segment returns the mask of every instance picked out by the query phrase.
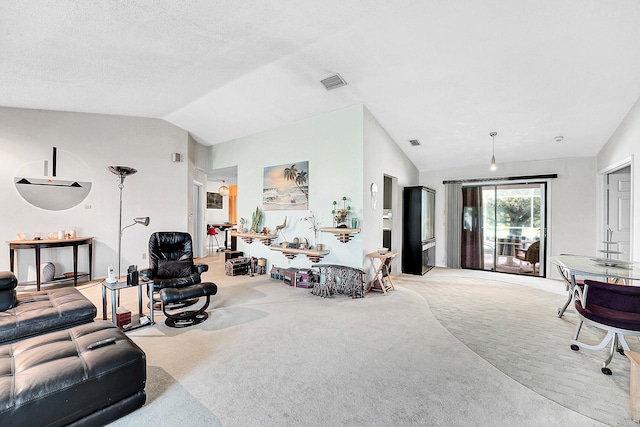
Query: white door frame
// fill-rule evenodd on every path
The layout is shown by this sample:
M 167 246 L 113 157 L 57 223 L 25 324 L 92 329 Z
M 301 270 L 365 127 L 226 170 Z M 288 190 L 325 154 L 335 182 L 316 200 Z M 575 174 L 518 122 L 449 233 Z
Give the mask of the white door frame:
M 630 202 L 631 208 L 630 229 L 630 260 L 634 259 L 633 249 L 634 247 L 634 232 L 633 228 L 634 220 L 634 190 L 633 186 L 634 180 L 634 155 L 631 156 L 604 168 L 598 172 L 597 183 L 597 203 L 598 207 L 597 220 L 597 242 L 605 241 L 607 238 L 607 231 L 605 226 L 605 222 L 607 205 L 607 176 L 612 173 L 629 166 L 631 175 L 631 198 Z M 602 249 L 601 244 L 596 243 L 595 254 L 600 249 Z
M 194 258 L 199 258 L 203 257 L 205 253 L 205 230 L 204 219 L 205 215 L 204 202 L 204 184 L 194 180 L 193 183 L 193 190 L 192 194 L 193 198 L 192 203 L 193 233 L 192 237 L 193 241 Z

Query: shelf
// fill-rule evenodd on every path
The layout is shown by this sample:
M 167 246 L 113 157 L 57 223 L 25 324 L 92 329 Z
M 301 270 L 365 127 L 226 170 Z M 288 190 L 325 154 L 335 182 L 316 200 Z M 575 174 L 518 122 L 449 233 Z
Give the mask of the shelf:
M 282 252 L 284 256 L 290 259 L 294 259 L 297 255 L 302 254 L 307 256 L 311 261 L 316 263 L 320 261 L 323 257 L 330 253 L 330 250 L 323 250 L 322 251 L 310 249 L 302 249 L 284 248 L 280 246 L 273 246 L 269 249 L 276 251 Z
M 331 228 L 327 227 L 322 229 L 319 231 L 333 233 L 340 242 L 345 243 L 349 242 L 353 234 L 356 234 L 360 232 L 360 228 Z
M 247 233 L 231 232 L 231 237 L 239 237 L 247 243 L 250 244 L 252 243 L 254 239 L 260 240 L 264 245 L 269 246 L 271 245 L 273 240 L 277 239 L 278 235 L 273 235 L 258 233 Z
M 71 283 L 73 284 L 74 280 L 73 276 L 68 277 L 66 276 L 59 276 L 49 281 L 42 281 L 41 284 L 42 285 L 64 284 Z M 77 278 L 79 283 L 81 279 L 86 279 L 86 281 L 89 281 L 89 273 L 84 273 L 78 272 Z M 37 285 L 36 281 L 27 281 L 23 282 L 19 282 L 18 286 L 28 286 Z

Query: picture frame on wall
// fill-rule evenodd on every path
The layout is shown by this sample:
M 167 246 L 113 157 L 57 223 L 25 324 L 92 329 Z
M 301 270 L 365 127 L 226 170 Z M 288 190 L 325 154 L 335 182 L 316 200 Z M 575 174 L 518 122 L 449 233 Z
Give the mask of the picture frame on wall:
M 222 197 L 219 193 L 211 192 L 207 192 L 207 209 L 222 209 L 223 207 Z
M 288 164 L 266 167 L 264 168 L 263 183 L 263 210 L 309 210 L 309 161 L 302 161 Z

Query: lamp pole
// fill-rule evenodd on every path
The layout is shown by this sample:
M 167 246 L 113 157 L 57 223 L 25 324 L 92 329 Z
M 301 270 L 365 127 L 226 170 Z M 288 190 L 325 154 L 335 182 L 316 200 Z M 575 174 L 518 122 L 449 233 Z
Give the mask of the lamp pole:
M 119 175 L 120 181 L 118 186 L 120 190 L 119 209 L 119 218 L 118 233 L 119 237 L 118 256 L 118 273 L 117 282 L 119 282 L 121 275 L 121 256 L 122 234 L 122 206 L 123 202 L 122 197 L 123 192 L 125 175 Z

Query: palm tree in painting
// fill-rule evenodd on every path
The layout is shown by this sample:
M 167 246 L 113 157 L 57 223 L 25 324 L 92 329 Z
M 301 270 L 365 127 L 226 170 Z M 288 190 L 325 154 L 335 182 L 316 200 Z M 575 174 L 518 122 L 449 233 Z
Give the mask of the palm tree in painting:
M 283 174 L 284 178 L 289 181 L 293 181 L 296 185 L 303 193 L 308 201 L 308 194 L 302 186 L 307 183 L 306 171 L 297 171 L 296 164 L 292 164 L 290 168 L 285 168 Z

